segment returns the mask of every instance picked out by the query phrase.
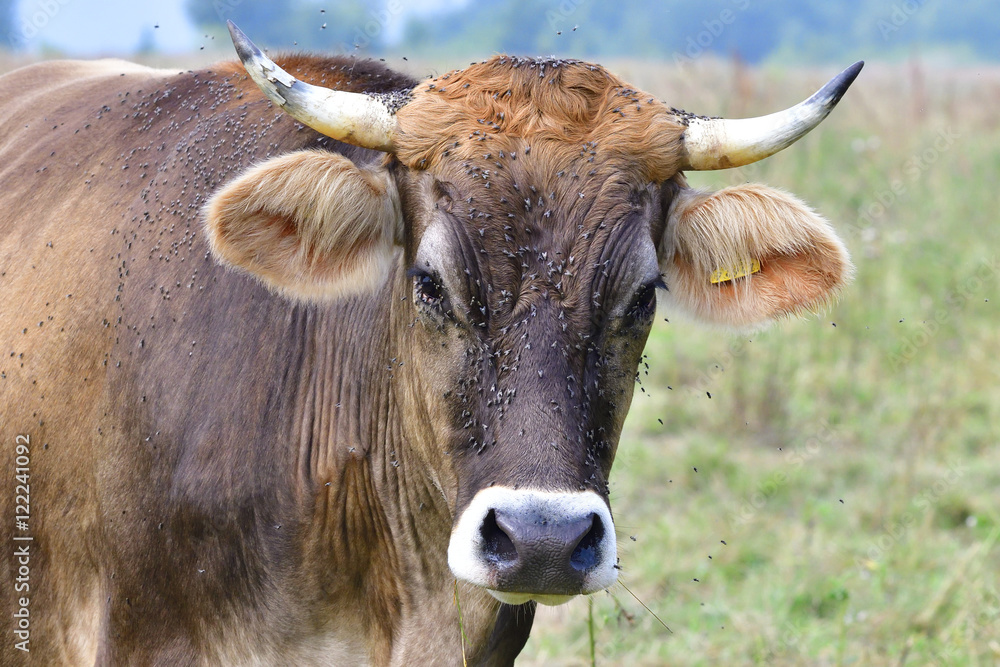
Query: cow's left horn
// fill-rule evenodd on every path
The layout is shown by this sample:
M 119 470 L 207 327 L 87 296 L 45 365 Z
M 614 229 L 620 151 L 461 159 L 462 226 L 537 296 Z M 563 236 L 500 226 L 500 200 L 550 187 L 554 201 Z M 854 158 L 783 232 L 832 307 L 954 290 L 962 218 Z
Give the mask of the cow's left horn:
M 789 146 L 810 131 L 824 119 L 836 105 L 863 67 L 863 61 L 859 61 L 846 69 L 806 100 L 786 110 L 760 117 L 743 119 L 710 119 L 693 116 L 684 116 L 687 127 L 683 135 L 686 152 L 682 170 L 713 170 L 744 166 L 767 157 Z
M 339 91 L 311 85 L 296 79 L 282 69 L 264 54 L 232 21 L 227 21 L 229 30 L 238 54 L 249 75 L 269 99 L 295 119 L 329 137 L 358 146 L 388 152 L 393 151 L 393 136 L 396 126 L 395 114 L 378 99 L 365 94 Z

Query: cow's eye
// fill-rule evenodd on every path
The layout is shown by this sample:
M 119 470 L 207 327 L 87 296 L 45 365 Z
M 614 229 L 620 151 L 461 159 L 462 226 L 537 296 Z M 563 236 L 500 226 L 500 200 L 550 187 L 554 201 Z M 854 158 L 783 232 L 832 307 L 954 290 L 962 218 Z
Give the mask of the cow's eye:
M 637 293 L 627 313 L 632 319 L 640 321 L 648 319 L 654 315 L 656 307 L 656 290 L 659 288 L 666 289 L 666 286 L 662 279 L 657 280 L 642 287 Z
M 447 313 L 450 309 L 444 289 L 438 276 L 419 270 L 415 270 L 410 272 L 413 278 L 415 299 L 418 304 L 426 306 L 443 313 Z

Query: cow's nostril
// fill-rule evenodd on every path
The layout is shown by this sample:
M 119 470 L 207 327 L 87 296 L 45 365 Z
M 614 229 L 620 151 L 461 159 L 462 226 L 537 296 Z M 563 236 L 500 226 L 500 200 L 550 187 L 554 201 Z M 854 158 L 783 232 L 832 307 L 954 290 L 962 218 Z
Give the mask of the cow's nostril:
M 597 566 L 599 562 L 598 548 L 604 536 L 604 529 L 603 524 L 599 516 L 591 514 L 592 524 L 590 529 L 581 539 L 570 556 L 570 564 L 575 570 L 583 572 L 590 570 Z
M 484 554 L 486 558 L 497 564 L 509 563 L 516 560 L 518 556 L 517 551 L 510 537 L 497 523 L 495 510 L 491 509 L 487 514 L 480 528 L 481 534 L 484 540 Z
M 527 599 L 547 600 L 593 592 L 609 586 L 617 579 L 614 524 L 605 501 L 594 492 L 552 492 L 492 487 L 479 491 L 465 510 L 453 531 L 448 553 L 449 565 L 458 578 L 482 586 L 503 602 L 519 604 Z

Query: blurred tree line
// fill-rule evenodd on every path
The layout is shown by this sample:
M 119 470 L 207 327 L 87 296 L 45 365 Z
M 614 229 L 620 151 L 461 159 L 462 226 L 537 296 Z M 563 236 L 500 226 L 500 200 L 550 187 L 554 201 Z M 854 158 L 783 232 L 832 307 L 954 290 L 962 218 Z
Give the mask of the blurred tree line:
M 329 2 L 320 2 L 313 0 L 271 0 L 263 3 L 258 0 L 187 0 L 187 12 L 196 26 L 210 34 L 224 34 L 226 20 L 232 20 L 256 42 L 269 47 L 295 47 L 305 50 L 337 51 L 366 50 L 369 56 L 386 49 L 385 33 L 391 22 L 401 20 L 402 0 L 333 0 Z
M 188 0 L 188 11 L 195 23 L 207 31 L 220 31 L 226 19 L 234 19 L 251 37 L 271 47 L 297 47 L 329 51 L 447 57 L 483 56 L 497 52 L 595 57 L 628 56 L 685 62 L 709 53 L 725 56 L 736 55 L 753 64 L 765 61 L 828 62 L 864 57 L 905 57 L 915 50 L 967 60 L 1000 60 L 1000 4 L 986 0 L 971 0 L 950 4 L 940 0 L 721 0 L 650 2 L 646 0 L 477 0 L 452 3 L 448 9 L 420 14 L 404 11 L 404 0 L 275 0 L 267 3 L 248 0 Z

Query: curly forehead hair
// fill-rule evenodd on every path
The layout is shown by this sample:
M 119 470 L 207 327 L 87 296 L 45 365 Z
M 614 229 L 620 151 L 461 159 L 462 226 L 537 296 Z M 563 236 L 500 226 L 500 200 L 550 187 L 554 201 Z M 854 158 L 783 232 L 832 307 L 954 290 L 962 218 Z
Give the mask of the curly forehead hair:
M 666 105 L 648 94 L 632 88 L 600 66 L 573 60 L 531 59 L 498 56 L 417 85 L 412 98 L 397 114 L 396 156 L 413 169 L 429 169 L 446 157 L 472 160 L 486 152 L 525 143 L 543 142 L 562 145 L 567 163 L 579 156 L 582 146 L 595 151 L 599 163 L 657 182 L 666 180 L 680 169 L 684 126 Z

